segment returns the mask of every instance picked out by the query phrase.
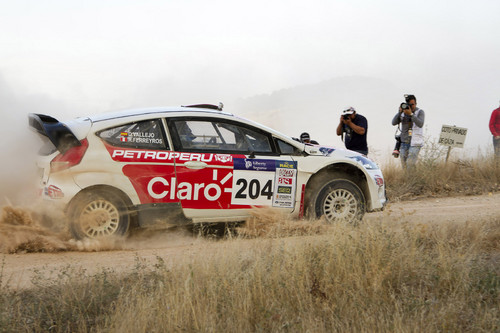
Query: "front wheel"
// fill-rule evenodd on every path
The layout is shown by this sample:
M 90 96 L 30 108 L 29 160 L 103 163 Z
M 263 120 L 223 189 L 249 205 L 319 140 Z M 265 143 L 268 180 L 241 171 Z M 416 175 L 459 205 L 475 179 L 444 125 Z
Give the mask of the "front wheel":
M 80 194 L 70 206 L 69 210 L 70 226 L 70 230 L 74 237 L 78 239 L 87 238 L 94 238 L 106 236 L 123 236 L 127 233 L 130 223 L 130 216 L 128 206 L 124 199 L 119 195 L 112 191 L 99 189 L 85 192 Z
M 315 213 L 316 217 L 324 216 L 328 222 L 333 222 L 342 221 L 353 224 L 357 224 L 362 218 L 365 212 L 365 199 L 363 193 L 356 184 L 348 180 L 342 179 L 333 180 L 321 187 L 312 203 L 313 207 L 311 207 Z

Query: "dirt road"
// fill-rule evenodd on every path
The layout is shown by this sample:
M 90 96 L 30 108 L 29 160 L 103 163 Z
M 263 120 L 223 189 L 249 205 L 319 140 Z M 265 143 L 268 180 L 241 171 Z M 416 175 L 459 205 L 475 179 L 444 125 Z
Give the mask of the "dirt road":
M 61 272 L 82 269 L 88 274 L 97 273 L 107 268 L 117 272 L 128 271 L 139 265 L 154 265 L 160 258 L 170 266 L 174 266 L 177 261 L 190 256 L 194 256 L 209 252 L 224 243 L 224 240 L 218 241 L 196 237 L 184 230 L 170 230 L 149 231 L 134 234 L 125 243 L 94 244 L 87 244 L 86 251 L 66 251 L 51 253 L 38 253 L 0 254 L 0 285 L 15 288 L 24 288 L 32 286 L 32 282 L 38 278 L 49 279 L 56 279 Z M 395 223 L 405 221 L 419 223 L 432 223 L 444 221 L 473 221 L 481 219 L 500 219 L 500 193 L 487 195 L 445 198 L 430 198 L 418 200 L 390 203 L 383 212 L 367 214 L 364 219 L 365 223 L 389 219 Z M 18 237 L 14 235 L 4 235 L 3 237 Z M 243 242 L 251 242 L 251 239 Z

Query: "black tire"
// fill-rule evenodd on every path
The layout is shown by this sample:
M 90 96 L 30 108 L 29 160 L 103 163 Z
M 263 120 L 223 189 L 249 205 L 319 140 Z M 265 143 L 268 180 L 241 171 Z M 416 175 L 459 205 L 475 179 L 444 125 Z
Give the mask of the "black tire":
M 131 222 L 130 212 L 126 200 L 120 195 L 114 191 L 106 189 L 93 189 L 81 193 L 71 202 L 68 212 L 70 229 L 73 236 L 77 239 L 90 238 L 94 238 L 106 236 L 126 236 Z
M 350 180 L 342 179 L 337 179 L 329 182 L 320 188 L 315 197 L 311 202 L 312 210 L 317 218 L 324 216 L 327 222 L 334 222 L 343 221 L 355 225 L 359 223 L 364 215 L 366 205 L 364 195 L 358 186 Z

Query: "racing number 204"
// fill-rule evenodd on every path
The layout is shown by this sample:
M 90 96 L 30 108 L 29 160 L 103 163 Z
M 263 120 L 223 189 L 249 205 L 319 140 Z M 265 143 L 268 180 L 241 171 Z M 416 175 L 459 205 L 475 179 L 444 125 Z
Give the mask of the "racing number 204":
M 240 199 L 246 199 L 247 195 L 252 199 L 256 199 L 260 196 L 264 196 L 269 200 L 271 199 L 273 194 L 272 189 L 272 180 L 267 180 L 261 190 L 261 185 L 260 181 L 256 179 L 252 179 L 249 181 L 246 179 L 241 178 L 236 181 L 236 185 L 241 186 L 235 195 L 235 198 Z

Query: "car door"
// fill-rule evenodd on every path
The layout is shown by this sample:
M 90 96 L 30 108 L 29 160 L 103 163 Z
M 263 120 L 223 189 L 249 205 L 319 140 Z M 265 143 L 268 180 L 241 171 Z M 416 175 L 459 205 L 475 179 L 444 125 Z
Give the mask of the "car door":
M 280 154 L 271 134 L 247 124 L 232 120 L 210 117 L 180 117 L 168 119 L 167 121 L 176 153 L 177 195 L 180 201 L 185 215 L 196 222 L 207 221 L 231 221 L 245 219 L 253 206 L 271 206 L 280 207 L 288 211 L 293 210 L 296 173 L 296 163 L 288 156 Z M 283 177 L 276 177 L 279 172 Z M 283 183 L 278 187 L 277 182 Z
M 139 224 L 143 226 L 159 224 L 184 222 L 182 218 L 182 212 L 179 199 L 175 194 L 174 190 L 176 182 L 175 167 L 176 153 L 171 150 L 164 130 L 163 119 L 149 119 L 121 124 L 98 132 L 97 135 L 102 139 L 103 143 L 111 158 L 117 164 L 108 173 L 108 183 L 115 181 L 123 182 L 120 175 L 127 177 L 133 187 L 134 193 L 124 190 L 129 197 L 137 196 L 139 201 L 137 212 L 139 216 Z

